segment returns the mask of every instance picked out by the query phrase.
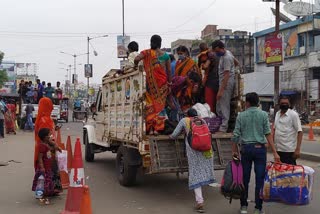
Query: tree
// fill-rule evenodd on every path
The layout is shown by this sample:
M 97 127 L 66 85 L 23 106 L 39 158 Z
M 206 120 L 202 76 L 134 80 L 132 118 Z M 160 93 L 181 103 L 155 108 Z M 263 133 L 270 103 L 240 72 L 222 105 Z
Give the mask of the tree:
M 0 70 L 0 88 L 2 88 L 4 84 L 4 83 L 8 81 L 8 76 L 6 71 L 4 70 Z M 0 51 L 0 65 L 2 62 L 2 60 L 4 56 L 4 53 Z

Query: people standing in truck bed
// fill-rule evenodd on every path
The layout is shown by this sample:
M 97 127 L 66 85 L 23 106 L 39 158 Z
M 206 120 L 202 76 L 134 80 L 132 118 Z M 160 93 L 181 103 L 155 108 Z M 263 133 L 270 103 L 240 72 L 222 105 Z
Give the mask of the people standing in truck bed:
M 205 87 L 205 93 L 204 91 L 205 97 L 205 102 L 210 106 L 211 112 L 216 112 L 216 107 L 217 99 L 216 99 L 219 88 L 219 75 L 218 75 L 219 57 L 212 51 L 207 51 L 206 54 L 207 56 L 206 61 L 202 66 L 202 67 L 205 71 L 205 76 L 203 80 L 203 83 Z
M 225 46 L 223 42 L 219 40 L 217 40 L 212 43 L 212 49 L 220 59 L 219 62 L 219 89 L 217 95 L 217 102 L 216 109 L 218 116 L 222 117 L 222 123 L 219 130 L 221 132 L 227 132 L 228 128 L 228 124 L 230 116 L 230 102 L 234 91 L 235 79 L 235 59 L 231 52 L 225 49 Z
M 153 35 L 151 38 L 151 48 L 143 51 L 134 59 L 136 67 L 140 61 L 143 60 L 144 68 L 146 75 L 147 90 L 146 91 L 146 127 L 147 133 L 152 134 L 157 134 L 164 129 L 165 119 L 167 119 L 165 109 L 167 97 L 169 94 L 169 89 L 168 85 L 171 85 L 171 73 L 170 58 L 167 53 L 160 50 L 162 41 L 161 37 L 158 35 Z
M 190 58 L 190 55 L 188 49 L 184 46 L 178 46 L 177 51 L 179 59 L 176 64 L 175 75 L 176 76 L 186 77 L 190 72 L 194 72 L 199 74 L 201 78 L 201 74 L 197 65 L 194 61 L 194 60 Z M 180 105 L 182 110 L 185 111 L 193 106 L 197 101 L 193 99 L 193 90 L 195 86 L 192 82 L 188 82 L 188 86 L 185 91 L 183 99 L 180 99 Z M 201 85 L 201 81 L 196 87 L 200 88 L 202 84 Z

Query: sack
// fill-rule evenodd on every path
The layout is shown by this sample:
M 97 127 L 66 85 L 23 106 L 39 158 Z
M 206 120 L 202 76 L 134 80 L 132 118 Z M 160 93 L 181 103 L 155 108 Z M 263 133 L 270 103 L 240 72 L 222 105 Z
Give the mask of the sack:
M 241 163 L 240 160 L 230 160 L 225 169 L 221 184 L 221 194 L 223 194 L 228 200 L 229 198 L 229 203 L 231 203 L 233 198 L 234 199 L 240 199 L 245 189 L 243 182 L 243 168 Z
M 67 155 L 68 155 L 66 150 L 62 150 L 61 154 L 60 152 L 57 152 L 56 154 L 56 158 L 58 165 L 59 171 L 64 171 L 68 173 L 67 164 Z
M 190 130 L 188 134 L 188 141 L 191 148 L 198 151 L 207 151 L 211 149 L 212 148 L 211 139 L 211 134 L 207 125 L 205 121 L 197 117 L 193 117 L 195 118 L 190 118 Z
M 198 116 L 202 118 L 209 117 L 215 117 L 215 114 L 211 112 L 210 107 L 207 103 L 204 104 L 198 103 L 196 104 L 191 108 L 197 111 Z
M 303 166 L 299 165 L 298 166 L 281 163 L 275 163 L 269 162 L 267 165 L 265 178 L 263 187 L 260 194 L 263 200 L 267 202 L 282 202 L 293 205 L 304 205 L 308 204 L 310 199 L 309 188 L 309 184 L 308 179 Z
M 222 118 L 217 116 L 218 117 L 214 117 L 208 118 L 210 117 L 203 118 L 207 124 L 211 133 L 215 133 L 215 132 L 219 131 L 220 126 L 222 123 Z

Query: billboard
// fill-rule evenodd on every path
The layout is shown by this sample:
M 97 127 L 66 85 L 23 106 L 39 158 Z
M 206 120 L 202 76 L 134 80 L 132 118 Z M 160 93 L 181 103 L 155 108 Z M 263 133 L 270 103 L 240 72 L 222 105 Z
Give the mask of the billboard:
M 0 66 L 0 70 L 4 70 L 7 74 L 8 78 L 8 81 L 6 82 L 4 82 L 4 84 L 0 90 L 1 93 L 16 93 L 16 86 L 15 82 L 16 80 L 15 63 L 10 61 L 3 61 L 1 65 Z
M 267 66 L 275 66 L 282 65 L 283 63 L 283 52 L 282 39 L 282 35 L 281 33 L 277 34 L 273 33 L 275 34 L 270 34 L 266 36 L 265 41 L 265 58 Z
M 37 73 L 37 64 L 35 63 L 16 63 L 16 71 L 17 75 L 36 75 Z
M 86 64 L 84 65 L 85 73 L 84 71 L 85 77 L 85 78 L 89 78 L 93 77 L 93 68 L 92 64 Z
M 117 54 L 118 58 L 127 58 L 127 47 L 130 42 L 130 38 L 131 37 L 127 36 L 118 35 L 117 38 Z

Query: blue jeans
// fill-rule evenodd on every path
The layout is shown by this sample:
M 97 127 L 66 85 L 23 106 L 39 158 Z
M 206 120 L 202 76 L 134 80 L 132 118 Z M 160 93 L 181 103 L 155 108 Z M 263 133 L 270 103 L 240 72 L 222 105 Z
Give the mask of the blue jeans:
M 241 147 L 241 162 L 243 166 L 243 180 L 245 188 L 245 191 L 240 200 L 241 202 L 241 206 L 248 206 L 248 201 L 247 203 L 248 196 L 248 192 L 250 180 L 252 165 L 253 162 L 254 164 L 255 180 L 256 185 L 255 188 L 255 204 L 256 204 L 255 208 L 261 210 L 263 201 L 260 198 L 260 193 L 261 189 L 263 186 L 265 174 L 266 166 L 266 148 L 264 144 L 260 144 L 256 143 L 258 144 L 243 144 Z
M 30 114 L 28 114 L 26 120 L 27 118 L 24 129 L 27 130 L 27 129 L 32 130 L 34 130 L 32 118 L 32 113 Z

